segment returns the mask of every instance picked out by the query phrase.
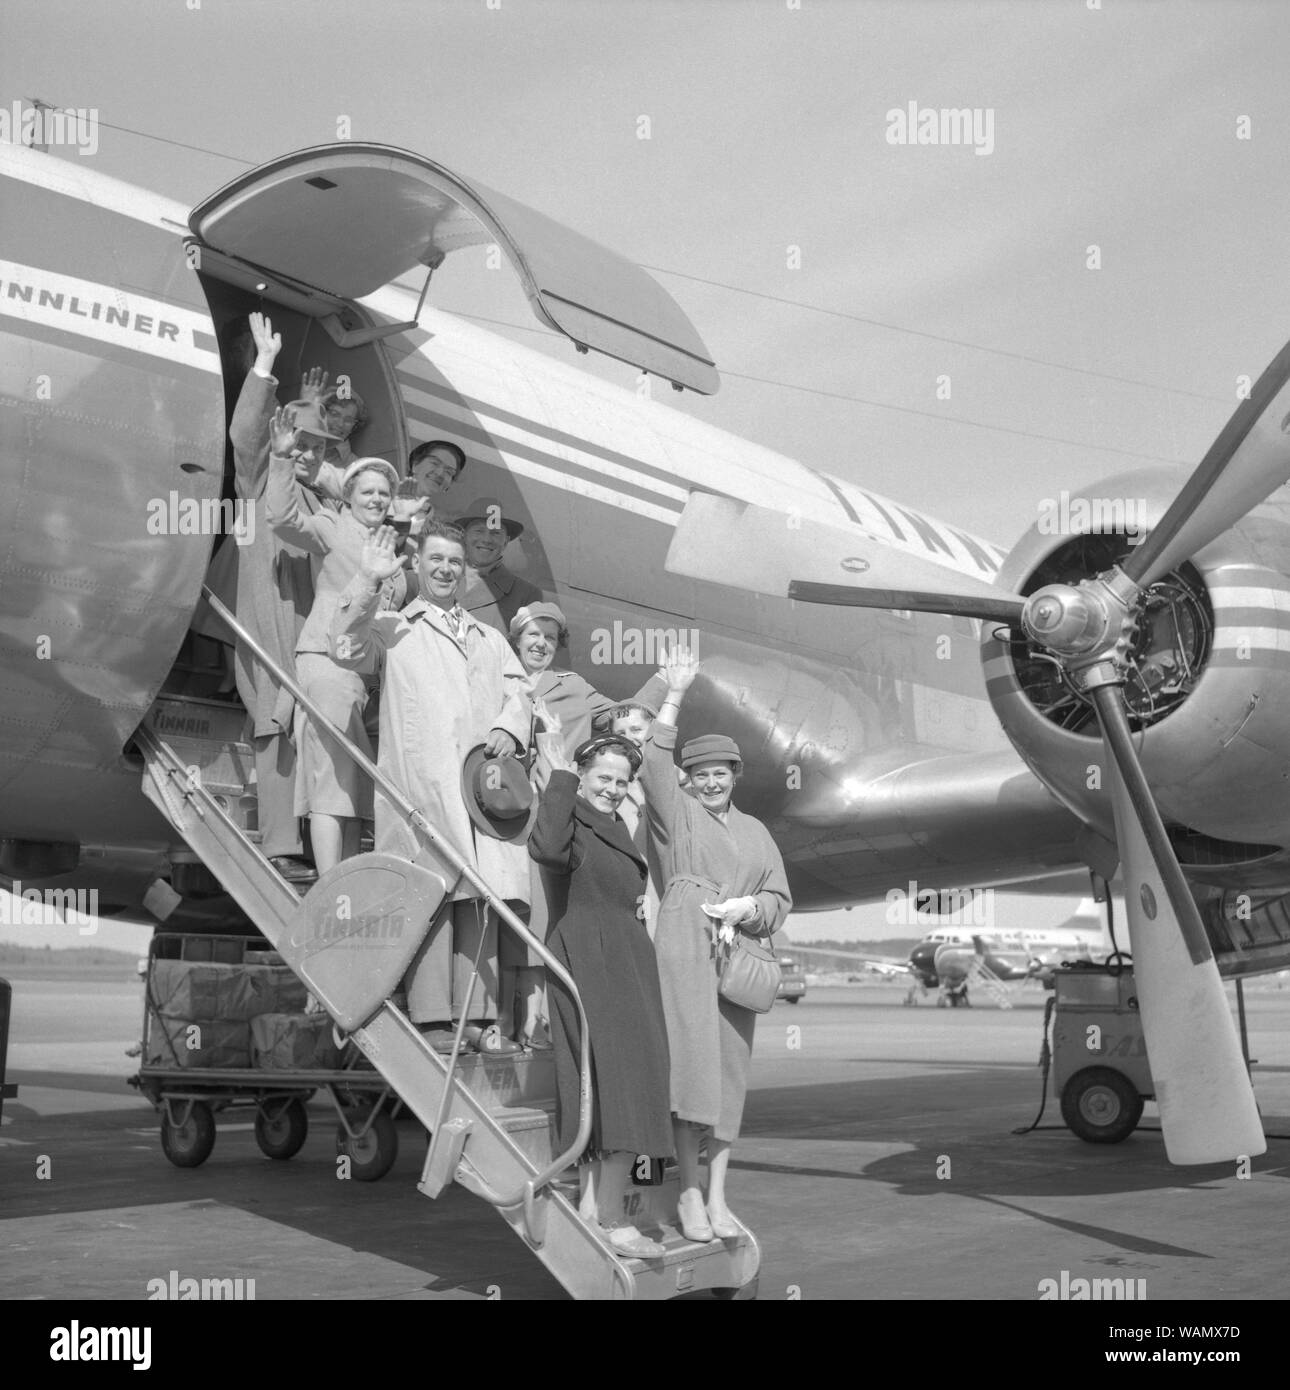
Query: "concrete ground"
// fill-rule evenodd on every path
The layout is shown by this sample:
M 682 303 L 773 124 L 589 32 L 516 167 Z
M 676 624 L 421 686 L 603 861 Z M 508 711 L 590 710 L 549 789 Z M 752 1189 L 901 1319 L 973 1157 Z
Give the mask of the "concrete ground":
M 901 1008 L 901 985 L 812 988 L 801 1005 L 780 1004 L 760 1022 L 744 1133 L 735 1150 L 730 1199 L 764 1245 L 761 1299 L 1035 1300 L 1044 1279 L 1143 1279 L 1149 1300 L 1259 1300 L 1284 1297 L 1289 1283 L 1283 1226 L 1290 1145 L 1276 1137 L 1244 1178 L 1233 1164 L 1187 1170 L 1168 1165 L 1150 1104 L 1138 1132 L 1118 1146 L 1088 1146 L 1066 1131 L 1051 1097 L 1041 1129 L 1018 1137 L 1038 1109 L 1042 992 L 1023 993 L 1010 1011 Z M 138 1034 L 139 985 L 16 979 L 8 1078 L 21 1086 L 0 1130 L 0 1298 L 143 1299 L 157 1278 L 254 1278 L 256 1299 L 563 1299 L 563 1291 L 488 1207 L 455 1186 L 433 1203 L 416 1193 L 425 1136 L 411 1121 L 400 1122 L 400 1158 L 387 1178 L 372 1184 L 337 1181 L 331 1112 L 315 1100 L 305 1149 L 289 1163 L 270 1162 L 256 1148 L 248 1112 L 228 1113 L 210 1160 L 196 1170 L 177 1169 L 160 1152 L 155 1114 L 122 1080 L 135 1068 L 122 1052 Z M 1290 1135 L 1290 993 L 1253 987 L 1247 993 L 1256 1088 L 1269 1134 Z

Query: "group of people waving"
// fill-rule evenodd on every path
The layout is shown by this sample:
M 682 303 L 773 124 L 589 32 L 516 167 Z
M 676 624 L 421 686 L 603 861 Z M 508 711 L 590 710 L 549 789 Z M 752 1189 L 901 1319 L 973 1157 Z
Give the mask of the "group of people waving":
M 768 937 L 792 905 L 780 854 L 764 825 L 731 805 L 743 761 L 735 741 L 715 732 L 687 739 L 675 760 L 678 715 L 700 667 L 688 650 L 676 649 L 634 699 L 618 703 L 557 661 L 570 635 L 562 610 L 504 568 L 502 557 L 518 526 L 494 504 L 471 509 L 464 527 L 439 516 L 433 499 L 455 481 L 467 461 L 459 445 L 430 440 L 404 482 L 387 459 L 353 456 L 346 441 L 362 420 L 362 402 L 328 395 L 319 373 L 305 377 L 312 391 L 284 409 L 273 399 L 275 339 L 267 320 L 251 316 L 257 353 L 232 426 L 239 494 L 266 504 L 270 526 L 236 553 L 236 612 L 334 725 L 365 751 L 492 891 L 520 915 L 575 982 L 585 1014 L 593 1077 L 592 1135 L 580 1165 L 582 1212 L 622 1254 L 657 1258 L 664 1249 L 624 1217 L 624 1193 L 634 1157 L 676 1158 L 680 1172 L 679 1225 L 696 1242 L 738 1236 L 726 1199 L 726 1168 L 742 1118 L 756 1014 L 719 993 L 722 965 L 740 935 Z M 557 1145 L 570 1148 L 579 1123 L 581 1017 L 570 992 L 496 916 L 465 877 L 456 881 L 405 979 L 407 1012 L 432 1047 L 448 1052 L 459 1039 L 485 1056 L 553 1048 L 557 1087 Z M 424 853 L 417 829 L 368 780 L 323 727 L 300 715 L 269 673 L 238 650 L 235 669 L 254 732 L 264 852 L 291 879 L 302 856 L 298 816 L 307 816 L 316 871 L 322 874 L 358 851 L 362 823 L 373 820 L 376 850 L 414 860 Z M 462 591 L 484 583 L 486 603 L 463 607 Z M 708 1162 L 706 1197 L 699 1166 L 705 1136 Z

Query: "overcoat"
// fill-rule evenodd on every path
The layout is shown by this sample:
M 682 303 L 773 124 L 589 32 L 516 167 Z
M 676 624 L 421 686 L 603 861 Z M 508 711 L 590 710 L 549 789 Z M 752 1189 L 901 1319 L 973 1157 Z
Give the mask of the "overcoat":
M 718 996 L 720 961 L 714 943 L 714 930 L 700 905 L 750 895 L 758 901 L 758 917 L 740 930 L 765 937 L 782 924 L 792 906 L 781 854 L 763 824 L 730 805 L 724 823 L 678 786 L 673 756 L 677 730 L 655 722 L 645 743 L 641 774 L 653 847 L 659 858 L 664 888 L 654 940 L 668 1032 L 671 1061 L 671 1107 L 678 1118 L 712 1127 L 714 1138 L 733 1141 L 739 1131 L 746 1092 L 756 1014 Z
M 312 607 L 317 563 L 310 555 L 273 531 L 267 521 L 265 499 L 269 468 L 269 422 L 276 405 L 276 379 L 250 371 L 244 381 L 229 429 L 234 455 L 236 497 L 254 509 L 254 536 L 246 546 L 226 541 L 214 559 L 209 580 L 212 588 L 279 664 L 294 675 L 294 655 L 299 634 Z M 235 674 L 238 691 L 254 723 L 254 736 L 291 735 L 295 700 L 240 643 L 235 646 Z M 340 503 L 294 483 L 301 511 L 306 515 L 335 514 Z
M 461 769 L 467 754 L 497 727 L 511 734 L 521 749 L 526 746 L 531 720 L 523 667 L 501 634 L 464 614 L 461 637 L 455 637 L 443 610 L 419 597 L 400 612 L 378 611 L 382 590 L 360 572 L 340 596 L 330 629 L 333 658 L 355 670 L 371 670 L 377 652 L 385 652 L 380 712 L 379 767 L 501 897 L 526 903 L 529 899 L 528 859 L 523 843 L 504 842 L 476 829 L 465 808 Z M 378 789 L 375 798 L 375 849 L 414 860 L 418 855 L 418 841 L 401 814 Z M 463 881 L 451 895 L 458 899 L 479 897 L 478 890 Z
M 301 503 L 306 493 L 295 481 L 293 460 L 271 455 L 266 489 L 267 521 L 276 534 L 319 559 L 313 605 L 296 642 L 297 679 L 325 716 L 371 759 L 373 746 L 365 725 L 364 711 L 376 679 L 339 666 L 331 659 L 328 638 L 331 620 L 341 593 L 358 572 L 364 546 L 373 533 L 347 507 L 310 514 Z M 296 814 L 322 813 L 364 819 L 372 817 L 372 789 L 365 774 L 300 711 L 295 734 L 299 758 L 295 792 Z M 403 570 L 382 585 L 380 607 L 398 607 L 405 601 L 407 584 Z
M 510 623 L 521 607 L 542 601 L 545 596 L 542 590 L 529 581 L 514 573 L 502 562 L 486 573 L 482 573 L 468 569 L 459 591 L 459 603 L 479 621 L 495 628 L 508 638 Z
M 328 635 L 337 600 L 359 570 L 364 547 L 374 533 L 359 521 L 348 506 L 314 512 L 304 502 L 311 495 L 295 482 L 294 464 L 290 459 L 270 456 L 265 494 L 267 524 L 283 539 L 320 560 L 315 576 L 313 602 L 296 643 L 295 652 L 329 653 Z M 400 607 L 407 594 L 406 572 L 401 571 L 382 586 L 382 607 Z
M 654 949 L 635 908 L 645 885 L 646 866 L 619 817 L 598 810 L 577 794 L 578 780 L 573 772 L 554 771 L 544 792 L 529 842 L 529 853 L 554 883 L 549 948 L 574 979 L 587 1016 L 593 1076 L 593 1120 L 590 1148 L 594 1154 L 620 1151 L 666 1158 L 674 1151 L 669 1112 L 668 1043 Z M 569 988 L 552 975 L 548 977 L 550 1020 L 557 1084 L 557 1143 L 563 1153 L 574 1141 L 578 1127 L 581 1022 Z

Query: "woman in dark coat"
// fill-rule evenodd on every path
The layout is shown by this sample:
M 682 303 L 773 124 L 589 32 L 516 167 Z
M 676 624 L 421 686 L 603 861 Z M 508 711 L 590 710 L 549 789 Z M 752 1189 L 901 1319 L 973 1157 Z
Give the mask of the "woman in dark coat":
M 665 1252 L 623 1219 L 623 1197 L 634 1156 L 670 1157 L 674 1150 L 670 1119 L 668 1044 L 654 950 L 637 908 L 646 886 L 647 867 L 616 811 L 640 763 L 640 751 L 626 740 L 610 735 L 588 740 L 568 759 L 560 732 L 549 728 L 540 745 L 551 770 L 529 842 L 532 859 L 551 871 L 553 893 L 547 946 L 573 977 L 586 1012 L 592 1065 L 593 1117 L 590 1145 L 582 1160 L 584 1177 L 580 1210 L 585 1220 L 598 1220 L 616 1251 L 651 1258 Z M 570 991 L 554 977 L 549 982 L 550 1019 L 556 1066 L 558 1147 L 566 1150 L 576 1138 L 579 1112 L 580 1019 Z

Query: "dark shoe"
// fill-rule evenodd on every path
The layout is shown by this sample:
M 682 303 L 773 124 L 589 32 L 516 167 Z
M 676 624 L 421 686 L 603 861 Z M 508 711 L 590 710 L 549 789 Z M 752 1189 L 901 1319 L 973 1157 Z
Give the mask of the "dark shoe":
M 508 1056 L 520 1053 L 524 1050 L 520 1043 L 504 1036 L 496 1023 L 486 1025 L 468 1024 L 464 1036 L 480 1054 L 493 1056 Z
M 517 1040 L 525 1049 L 535 1052 L 545 1052 L 553 1050 L 553 1044 L 547 1027 L 539 1022 L 537 1029 L 531 1034 L 521 1033 Z
M 455 1030 L 450 1026 L 428 1025 L 417 1025 L 419 1031 L 427 1043 L 438 1053 L 448 1055 L 452 1053 L 455 1037 Z M 469 1045 L 463 1038 L 463 1051 L 470 1051 Z
M 269 862 L 282 878 L 292 884 L 316 882 L 318 875 L 315 867 L 299 857 L 291 856 L 277 856 L 270 858 Z

